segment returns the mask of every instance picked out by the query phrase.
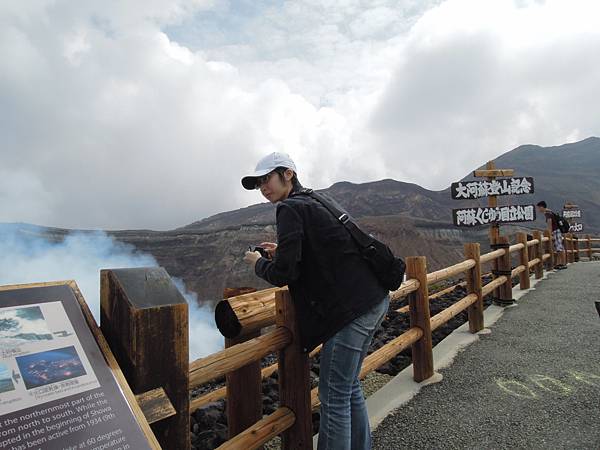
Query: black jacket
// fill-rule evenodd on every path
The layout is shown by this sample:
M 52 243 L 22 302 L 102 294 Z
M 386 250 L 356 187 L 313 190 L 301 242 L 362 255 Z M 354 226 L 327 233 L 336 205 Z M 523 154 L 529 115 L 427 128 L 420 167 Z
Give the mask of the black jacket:
M 364 313 L 388 294 L 388 290 L 381 285 L 367 264 L 361 257 L 354 241 L 343 225 L 320 203 L 307 195 L 296 195 L 295 189 L 289 197 L 277 205 L 276 218 L 278 247 L 272 260 L 262 257 L 256 262 L 255 271 L 257 275 L 273 285 L 288 287 L 296 308 L 303 351 L 308 352 L 331 337 L 347 324 Z M 328 197 L 337 207 L 346 212 L 337 202 Z

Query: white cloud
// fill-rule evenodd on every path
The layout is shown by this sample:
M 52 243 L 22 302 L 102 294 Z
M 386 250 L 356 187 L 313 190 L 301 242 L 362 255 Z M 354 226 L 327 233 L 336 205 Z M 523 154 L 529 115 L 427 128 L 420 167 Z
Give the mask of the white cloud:
M 265 151 L 286 150 L 296 159 L 302 182 L 320 188 L 341 180 L 362 181 L 390 177 L 441 189 L 476 165 L 522 143 L 556 144 L 598 133 L 599 63 L 600 33 L 598 8 L 593 1 L 512 2 L 504 0 L 390 1 L 299 1 L 281 2 L 135 1 L 25 2 L 14 0 L 0 5 L 0 121 L 1 151 L 0 221 L 24 221 L 61 226 L 95 228 L 169 228 L 184 225 L 204 216 L 263 200 L 256 194 L 241 190 L 239 179 Z
M 386 159 L 394 160 L 393 156 L 413 155 L 404 161 L 406 176 L 429 187 L 444 188 L 452 178 L 463 176 L 469 169 L 511 148 L 524 143 L 547 145 L 561 144 L 574 138 L 583 138 L 600 132 L 596 118 L 600 108 L 593 100 L 600 98 L 600 60 L 592 56 L 600 51 L 599 5 L 593 2 L 567 2 L 563 1 L 523 2 L 519 6 L 505 1 L 450 0 L 426 13 L 411 30 L 407 37 L 402 60 L 371 120 L 375 146 L 390 149 Z

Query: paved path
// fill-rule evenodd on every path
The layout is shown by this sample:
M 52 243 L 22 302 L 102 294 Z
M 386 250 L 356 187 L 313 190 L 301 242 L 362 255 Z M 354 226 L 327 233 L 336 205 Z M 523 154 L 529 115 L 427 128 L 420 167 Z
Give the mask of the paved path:
M 461 352 L 449 368 L 441 372 L 445 378 L 439 383 L 427 386 L 411 401 L 387 417 L 373 433 L 375 450 L 405 449 L 600 449 L 600 319 L 593 303 L 600 300 L 600 262 L 581 262 L 569 265 L 567 270 L 551 273 L 520 300 L 518 306 L 506 310 L 504 316 L 491 328 L 492 332 Z

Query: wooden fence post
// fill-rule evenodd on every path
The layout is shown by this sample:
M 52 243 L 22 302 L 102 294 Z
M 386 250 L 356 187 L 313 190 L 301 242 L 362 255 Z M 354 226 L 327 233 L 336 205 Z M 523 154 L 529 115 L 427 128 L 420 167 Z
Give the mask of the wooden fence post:
M 227 396 L 226 407 L 227 414 L 228 436 L 231 439 L 257 422 L 262 419 L 262 382 L 260 361 L 258 360 L 232 372 L 226 375 Z M 225 347 L 227 348 L 254 338 L 260 336 L 260 329 L 251 333 L 233 338 L 225 338 Z M 242 291 L 229 288 L 224 290 L 224 299 L 245 293 L 256 291 L 256 289 L 249 290 L 245 287 Z
M 592 244 L 591 237 L 588 233 L 587 238 L 587 247 L 588 257 L 591 262 L 592 259 Z
M 410 327 L 419 327 L 423 332 L 423 336 L 416 342 L 412 346 L 413 377 L 416 382 L 420 382 L 432 376 L 433 372 L 432 340 L 428 294 L 426 259 L 424 256 L 415 256 L 406 258 L 406 279 L 416 279 L 419 283 L 419 288 L 408 295 L 410 319 Z
M 310 364 L 308 354 L 303 352 L 299 339 L 299 334 L 296 319 L 295 307 L 288 290 L 280 290 L 275 293 L 276 311 L 276 324 L 289 329 L 292 334 L 292 343 L 279 352 L 278 373 L 280 406 L 288 407 L 295 415 L 295 421 L 292 427 L 282 433 L 282 450 L 312 450 L 312 426 Z
M 472 334 L 482 330 L 484 327 L 484 323 L 482 289 L 481 273 L 480 254 L 480 243 L 466 243 L 464 245 L 465 259 L 475 259 L 475 266 L 466 272 L 467 294 L 475 293 L 478 298 L 476 302 L 469 306 L 468 311 L 469 329 Z
M 534 239 L 538 240 L 538 242 L 535 246 L 535 254 L 539 261 L 534 267 L 535 271 L 535 278 L 540 280 L 543 276 L 544 265 L 543 260 L 543 251 L 542 232 L 538 230 L 534 230 L 533 235 Z
M 499 266 L 499 258 L 494 258 L 494 260 L 492 260 L 492 269 L 491 271 L 492 275 L 492 279 L 494 279 L 498 277 L 497 272 L 498 274 Z M 496 287 L 492 292 L 492 299 L 496 299 L 500 297 L 500 287 Z M 494 238 L 494 240 L 492 240 L 490 244 L 490 249 L 492 250 L 496 250 L 495 246 L 497 243 L 497 239 L 499 238 Z
M 519 276 L 520 282 L 520 290 L 530 289 L 530 282 L 528 262 L 529 262 L 529 254 L 527 244 L 527 233 L 523 232 L 517 232 L 517 242 L 521 243 L 525 246 L 519 253 L 519 265 L 525 265 L 525 270 L 521 272 Z
M 163 449 L 190 450 L 189 377 L 189 351 L 188 304 L 176 287 L 163 267 L 101 270 L 101 329 L 135 395 L 162 387 L 176 411 L 175 415 L 152 424 L 151 428 Z
M 547 229 L 545 230 L 544 231 L 543 236 L 549 238 L 546 242 L 545 250 L 550 256 L 547 260 L 546 270 L 551 271 L 549 270 L 554 270 L 553 269 L 556 264 L 555 261 L 555 257 L 553 248 L 552 237 L 551 232 Z
M 493 246 L 494 249 L 505 249 L 505 254 L 496 259 L 497 263 L 497 269 L 492 270 L 494 271 L 496 276 L 506 276 L 507 280 L 497 289 L 497 297 L 494 298 L 494 302 L 501 306 L 507 306 L 516 303 L 512 297 L 511 256 L 508 250 L 510 245 L 508 237 L 504 236 L 499 236 Z
M 528 257 L 530 262 L 536 258 L 537 256 L 537 246 L 533 245 L 531 245 L 528 249 Z M 536 267 L 535 266 L 531 267 L 530 268 L 530 272 L 529 270 L 530 275 L 535 275 Z M 531 235 L 531 240 L 535 239 L 534 235 L 533 234 L 534 232 L 532 231 L 530 237 Z
M 578 262 L 580 261 L 579 254 L 579 237 L 574 235 L 573 237 L 574 241 L 573 240 L 574 246 L 574 262 Z
M 564 239 L 565 244 L 566 260 L 567 263 L 571 263 L 574 262 L 573 255 L 573 251 L 572 253 L 573 247 L 572 234 L 568 232 L 565 236 L 565 241 Z

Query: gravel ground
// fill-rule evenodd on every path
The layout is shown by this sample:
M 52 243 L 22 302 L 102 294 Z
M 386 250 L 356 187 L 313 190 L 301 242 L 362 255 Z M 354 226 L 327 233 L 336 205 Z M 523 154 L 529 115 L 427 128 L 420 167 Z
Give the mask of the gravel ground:
M 376 372 L 370 372 L 361 382 L 361 384 L 365 398 L 370 396 L 390 381 L 393 377 L 389 375 Z
M 567 270 L 552 273 L 519 301 L 518 307 L 506 309 L 504 316 L 493 326 L 491 335 L 486 335 L 457 356 L 452 366 L 442 371 L 444 378 L 440 383 L 424 387 L 414 399 L 387 417 L 373 433 L 375 450 L 403 449 L 600 449 L 600 319 L 594 308 L 594 300 L 600 300 L 600 262 L 582 262 L 570 265 Z

